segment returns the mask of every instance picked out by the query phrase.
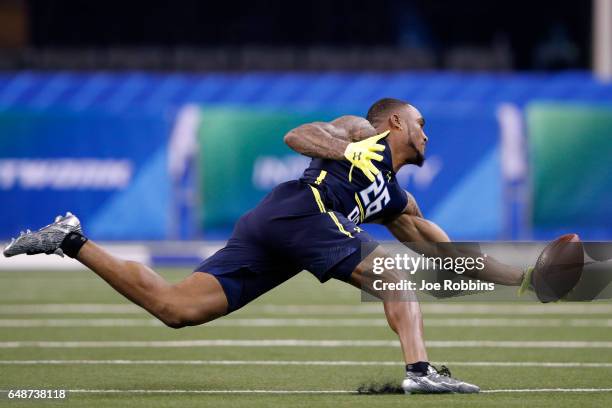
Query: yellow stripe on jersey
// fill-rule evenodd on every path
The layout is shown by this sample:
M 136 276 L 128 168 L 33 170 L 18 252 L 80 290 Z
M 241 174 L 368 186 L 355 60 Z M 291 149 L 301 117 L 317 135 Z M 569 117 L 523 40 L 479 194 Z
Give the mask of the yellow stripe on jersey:
M 337 226 L 340 231 L 341 232 L 351 238 L 353 238 L 353 237 L 349 232 L 345 230 L 344 226 L 341 224 L 336 216 L 333 212 L 330 211 L 326 213 L 332 218 L 332 219 Z
M 339 221 L 337 217 L 333 212 L 329 211 L 327 213 L 336 225 L 341 233 L 346 235 L 351 238 L 353 237 L 344 227 Z M 326 213 L 325 207 L 321 198 L 320 193 L 314 186 L 310 186 L 314 196 L 319 209 L 322 213 Z M 321 179 L 325 176 L 323 174 L 323 177 L 319 176 Z
M 364 220 L 364 211 L 361 202 L 357 193 L 355 193 L 355 199 L 359 209 L 360 215 L 360 222 L 363 222 Z
M 326 176 L 327 172 L 328 171 L 322 170 L 321 171 L 319 175 L 315 181 L 315 184 L 320 185 L 323 181 Z
M 321 198 L 320 193 L 315 187 L 311 186 L 309 187 L 311 188 L 317 204 L 321 213 L 324 213 L 325 211 L 325 207 L 323 203 Z

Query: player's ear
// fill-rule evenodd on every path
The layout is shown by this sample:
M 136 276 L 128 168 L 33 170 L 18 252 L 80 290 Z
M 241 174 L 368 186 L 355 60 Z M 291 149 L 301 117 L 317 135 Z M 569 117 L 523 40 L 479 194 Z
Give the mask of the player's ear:
M 403 126 L 403 125 L 402 121 L 400 117 L 397 113 L 393 113 L 393 114 L 389 116 L 389 123 L 391 128 L 394 128 L 398 130 L 402 130 Z

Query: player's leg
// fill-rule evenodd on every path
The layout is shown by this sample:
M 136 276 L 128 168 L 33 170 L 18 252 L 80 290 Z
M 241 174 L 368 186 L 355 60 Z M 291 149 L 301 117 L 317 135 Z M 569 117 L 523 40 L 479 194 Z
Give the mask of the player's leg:
M 78 252 L 76 259 L 89 268 L 125 297 L 142 307 L 170 327 L 177 328 L 205 323 L 226 314 L 228 307 L 228 302 L 223 289 L 215 277 L 206 273 L 194 273 L 177 284 L 171 284 L 147 266 L 137 262 L 123 260 L 115 257 L 93 242 L 88 240 Z
M 445 367 L 440 372 L 429 364 L 424 337 L 423 321 L 419 303 L 414 292 L 410 291 L 383 291 L 375 290 L 374 280 L 380 280 L 384 283 L 399 283 L 403 277 L 402 273 L 396 270 L 387 270 L 382 274 L 374 274 L 374 258 L 389 256 L 379 245 L 377 248 L 362 260 L 352 272 L 348 281 L 352 285 L 377 297 L 383 301 L 385 316 L 390 327 L 398 336 L 406 365 L 406 377 L 402 383 L 402 387 L 406 393 L 476 393 L 480 390 L 477 386 L 452 378 L 449 371 Z
M 373 289 L 375 280 L 380 280 L 386 283 L 395 283 L 401 281 L 403 275 L 393 270 L 387 270 L 382 274 L 377 275 L 373 273 L 374 258 L 385 258 L 389 254 L 379 246 L 359 263 L 350 276 L 349 283 L 358 288 L 364 290 L 383 301 L 385 314 L 390 328 L 398 335 L 406 364 L 410 364 L 420 361 L 428 361 L 424 338 L 422 317 L 418 300 L 413 292 L 404 291 L 400 294 L 386 291 L 378 291 Z
M 23 254 L 50 254 L 67 255 L 78 260 L 99 275 L 120 293 L 135 303 L 141 306 L 172 328 L 204 323 L 225 314 L 228 308 L 228 301 L 221 285 L 214 276 L 202 273 L 193 274 L 176 285 L 170 284 L 148 267 L 136 262 L 118 259 L 82 235 L 80 220 L 68 212 L 64 217 L 58 216 L 53 223 L 34 232 L 28 231 L 12 241 L 3 252 L 7 257 Z
M 239 309 L 254 299 L 279 285 L 302 270 L 289 262 L 285 262 L 282 256 L 275 256 L 247 235 L 244 216 L 238 221 L 232 237 L 226 246 L 202 262 L 194 273 L 175 285 L 170 284 L 152 270 L 142 264 L 118 259 L 109 254 L 101 247 L 88 241 L 80 250 L 75 258 L 91 269 L 127 298 L 140 305 L 171 327 L 179 327 L 202 324 Z

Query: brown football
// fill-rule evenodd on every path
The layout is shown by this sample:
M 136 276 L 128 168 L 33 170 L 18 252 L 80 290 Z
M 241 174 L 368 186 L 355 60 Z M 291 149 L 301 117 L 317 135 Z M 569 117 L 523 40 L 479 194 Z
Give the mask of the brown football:
M 547 245 L 540 255 L 536 263 L 532 276 L 532 283 L 536 294 L 539 300 L 544 303 L 556 301 L 568 294 L 576 285 L 581 277 L 584 264 L 584 255 L 583 246 L 577 234 L 566 234 L 556 239 Z

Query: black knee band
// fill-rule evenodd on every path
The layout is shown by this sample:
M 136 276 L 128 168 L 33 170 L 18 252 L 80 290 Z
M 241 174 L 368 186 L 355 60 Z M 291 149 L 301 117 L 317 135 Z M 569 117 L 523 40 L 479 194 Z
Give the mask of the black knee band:
M 79 252 L 82 247 L 88 240 L 88 238 L 77 232 L 71 232 L 65 237 L 60 246 L 64 254 L 72 258 L 76 258 Z

